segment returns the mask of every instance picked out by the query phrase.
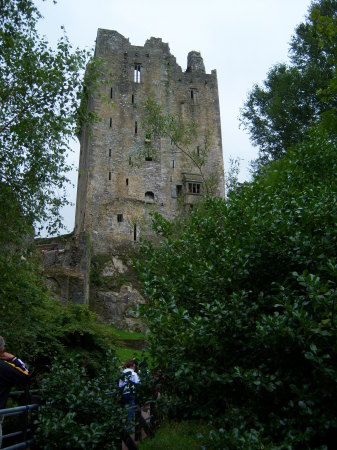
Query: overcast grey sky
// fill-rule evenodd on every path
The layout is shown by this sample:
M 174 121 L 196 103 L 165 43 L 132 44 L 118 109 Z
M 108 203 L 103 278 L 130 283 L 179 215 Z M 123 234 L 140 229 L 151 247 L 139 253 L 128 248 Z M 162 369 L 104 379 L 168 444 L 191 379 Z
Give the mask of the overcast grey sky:
M 192 50 L 200 51 L 203 58 L 207 73 L 217 69 L 220 100 L 223 151 L 226 171 L 230 158 L 240 158 L 241 164 L 240 181 L 249 180 L 249 161 L 257 157 L 257 149 L 253 148 L 245 131 L 239 128 L 239 114 L 248 93 L 255 83 L 263 83 L 268 71 L 274 64 L 288 61 L 289 42 L 296 26 L 304 20 L 311 0 L 126 0 L 58 0 L 55 6 L 52 1 L 34 0 L 44 17 L 39 26 L 40 32 L 48 38 L 49 42 L 53 45 L 61 35 L 60 26 L 64 25 L 72 46 L 89 49 L 94 46 L 98 28 L 116 30 L 129 39 L 132 45 L 144 45 L 146 40 L 152 36 L 159 37 L 168 44 L 179 65 L 185 70 L 188 52 Z M 64 222 L 70 231 L 74 228 L 74 207 L 64 209 Z M 69 157 L 78 167 L 79 144 L 74 144 L 74 154 Z M 69 188 L 69 197 L 74 203 L 76 199 L 76 189 Z M 77 179 L 76 167 L 71 178 L 76 185 Z

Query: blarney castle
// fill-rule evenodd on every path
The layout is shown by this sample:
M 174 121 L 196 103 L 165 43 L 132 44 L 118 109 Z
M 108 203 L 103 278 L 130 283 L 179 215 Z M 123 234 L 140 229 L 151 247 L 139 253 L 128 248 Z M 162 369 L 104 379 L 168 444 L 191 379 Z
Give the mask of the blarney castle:
M 49 264 L 51 285 L 63 302 L 89 303 L 91 309 L 95 310 L 103 320 L 116 326 L 133 328 L 137 327 L 137 321 L 130 312 L 136 304 L 143 301 L 131 274 L 130 255 L 141 239 L 152 239 L 150 213 L 155 210 L 170 220 L 185 213 L 194 206 L 206 192 L 205 179 L 212 179 L 213 194 L 222 197 L 224 193 L 223 161 L 219 101 L 216 70 L 207 75 L 200 52 L 192 51 L 188 54 L 186 72 L 182 70 L 171 53 L 168 44 L 157 38 L 151 38 L 142 46 L 134 46 L 118 32 L 99 29 L 96 42 L 95 55 L 103 61 L 104 72 L 112 74 L 110 83 L 104 83 L 90 96 L 88 107 L 100 117 L 100 121 L 94 124 L 90 131 L 84 126 L 79 134 L 80 152 L 74 237 L 65 244 L 51 249 L 44 253 L 57 252 L 53 263 Z M 197 131 L 194 141 L 190 142 L 187 154 L 198 155 L 204 151 L 207 135 L 207 152 L 201 174 L 200 169 L 186 153 L 181 151 L 169 137 L 158 138 L 150 142 L 142 125 L 146 102 L 150 95 L 161 107 L 164 114 L 179 118 L 185 123 L 195 123 Z M 53 274 L 53 270 L 59 265 L 64 275 Z M 156 153 L 138 151 L 150 146 Z M 89 277 L 90 266 L 93 277 Z

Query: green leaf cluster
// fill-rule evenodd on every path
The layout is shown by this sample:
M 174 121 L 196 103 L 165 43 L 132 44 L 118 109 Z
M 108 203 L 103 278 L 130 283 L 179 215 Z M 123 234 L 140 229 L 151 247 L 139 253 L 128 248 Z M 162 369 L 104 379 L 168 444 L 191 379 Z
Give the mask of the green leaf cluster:
M 337 237 L 337 144 L 325 130 L 315 128 L 303 142 L 288 150 L 286 156 L 265 167 L 253 181 L 232 192 L 229 201 L 209 199 L 191 214 L 175 231 L 167 234 L 159 246 L 144 245 L 137 264 L 143 284 L 144 294 L 148 301 L 143 311 L 150 333 L 148 340 L 153 363 L 162 373 L 162 398 L 167 412 L 178 417 L 214 417 L 213 448 L 304 448 L 323 448 L 332 444 L 337 428 L 337 402 L 335 384 L 337 377 L 337 335 L 335 305 L 337 276 L 336 265 Z
M 310 6 L 306 20 L 297 27 L 290 43 L 290 64 L 278 64 L 271 68 L 264 82 L 263 86 L 255 85 L 249 95 L 241 112 L 241 124 L 249 132 L 252 143 L 259 148 L 259 157 L 256 163 L 258 167 L 269 161 L 280 158 L 293 145 L 301 142 L 312 126 L 318 123 L 322 123 L 332 136 L 336 137 L 336 71 L 337 53 L 336 49 L 337 23 L 336 15 L 337 5 L 336 0 L 315 0 Z
M 73 449 L 97 449 L 101 448 L 110 449 L 120 448 L 120 439 L 124 426 L 124 422 L 127 416 L 126 409 L 121 405 L 118 384 L 120 373 L 119 361 L 113 358 L 113 355 L 108 353 L 101 359 L 99 373 L 94 377 L 89 377 L 81 359 L 77 357 L 54 361 L 49 374 L 44 377 L 41 385 L 43 392 L 43 402 L 39 409 L 37 420 L 36 440 L 39 448 L 50 449 L 68 448 Z
M 48 222 L 50 232 L 62 224 L 58 216 L 60 205 L 68 203 L 65 193 L 64 187 L 67 180 L 66 175 L 70 168 L 66 162 L 70 141 L 76 130 L 77 111 L 81 94 L 82 79 L 80 75 L 86 65 L 87 53 L 78 49 L 73 50 L 65 33 L 60 39 L 55 50 L 51 49 L 46 39 L 38 34 L 36 26 L 41 16 L 32 0 L 1 0 L 0 30 L 0 191 L 5 193 L 8 189 L 15 198 L 20 210 L 30 224 Z

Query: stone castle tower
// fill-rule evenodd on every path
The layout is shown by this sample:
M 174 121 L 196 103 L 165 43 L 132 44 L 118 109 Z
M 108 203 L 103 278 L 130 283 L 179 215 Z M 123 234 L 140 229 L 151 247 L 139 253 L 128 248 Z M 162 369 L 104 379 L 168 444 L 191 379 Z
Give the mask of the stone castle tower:
M 120 246 L 128 246 L 143 237 L 151 237 L 149 222 L 149 213 L 155 210 L 167 218 L 173 218 L 192 208 L 205 191 L 204 181 L 206 177 L 212 178 L 215 196 L 224 196 L 223 160 L 218 92 L 216 70 L 206 75 L 203 60 L 199 52 L 190 52 L 188 56 L 187 69 L 184 73 L 171 53 L 167 44 L 156 38 L 149 38 L 143 47 L 131 45 L 127 39 L 115 31 L 99 29 L 97 37 L 95 55 L 103 60 L 104 72 L 112 74 L 112 82 L 105 83 L 89 98 L 89 109 L 97 114 L 101 119 L 90 132 L 84 127 L 80 134 L 80 156 L 75 225 L 75 235 L 85 231 L 89 232 L 94 254 L 114 252 Z M 196 165 L 167 138 L 161 138 L 151 143 L 158 151 L 155 158 L 145 152 L 140 163 L 134 164 L 133 156 L 148 144 L 142 122 L 146 100 L 151 95 L 167 115 L 181 117 L 184 122 L 196 122 L 198 133 L 189 150 L 198 155 L 205 145 L 205 138 L 207 134 L 208 150 L 202 177 Z

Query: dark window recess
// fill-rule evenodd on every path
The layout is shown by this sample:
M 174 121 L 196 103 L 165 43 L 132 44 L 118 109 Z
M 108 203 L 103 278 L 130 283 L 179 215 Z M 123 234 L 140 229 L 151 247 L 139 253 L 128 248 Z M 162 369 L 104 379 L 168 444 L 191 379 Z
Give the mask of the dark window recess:
M 136 120 L 135 122 L 135 134 L 137 134 L 138 130 L 138 124 Z
M 110 129 L 112 126 L 112 118 L 110 116 Z
M 135 64 L 134 69 L 134 82 L 136 83 L 140 83 L 141 75 L 141 65 L 139 64 Z
M 175 160 L 172 160 L 171 164 L 172 162 L 172 168 L 175 168 Z
M 137 239 L 137 226 L 138 225 L 134 224 L 134 241 L 138 240 Z
M 136 95 L 132 94 L 132 104 L 134 104 L 135 100 L 135 96 Z
M 190 92 L 190 100 L 192 105 L 197 105 L 198 103 L 198 91 L 195 89 L 191 89 Z
M 111 86 L 110 93 L 110 98 L 113 99 L 113 89 Z
M 152 161 L 152 156 L 148 155 L 145 157 L 145 161 Z
M 129 165 L 132 166 L 132 158 L 133 157 L 129 156 Z
M 112 155 L 112 151 L 113 150 L 109 149 L 109 157 L 113 156 Z
M 112 178 L 112 172 L 109 172 L 109 180 L 113 179 Z
M 191 194 L 200 194 L 201 192 L 201 184 L 199 183 L 188 183 L 188 192 Z
M 201 147 L 197 146 L 197 154 L 199 157 L 200 153 L 200 148 Z
M 147 191 L 145 194 L 145 200 L 148 202 L 153 202 L 154 200 L 154 193 L 150 191 Z
M 129 180 L 130 179 L 126 178 L 126 186 L 130 185 L 129 184 Z
M 184 187 L 181 185 L 176 185 L 176 192 L 177 196 L 181 196 L 183 192 L 182 188 Z
M 123 214 L 117 214 L 117 222 L 121 223 L 122 221 L 123 223 Z

